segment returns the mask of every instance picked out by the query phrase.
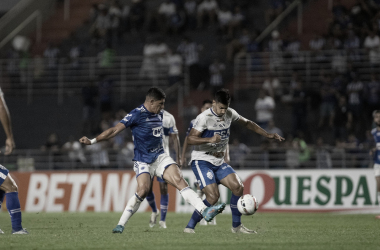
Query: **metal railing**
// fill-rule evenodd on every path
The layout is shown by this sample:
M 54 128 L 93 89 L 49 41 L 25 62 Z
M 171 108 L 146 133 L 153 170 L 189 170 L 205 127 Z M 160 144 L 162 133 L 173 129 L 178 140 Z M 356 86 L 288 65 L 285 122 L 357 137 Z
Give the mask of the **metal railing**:
M 250 147 L 245 153 L 231 145 L 230 149 L 231 161 L 230 165 L 237 169 L 283 169 L 304 168 L 308 169 L 323 168 L 365 168 L 372 167 L 372 161 L 368 154 L 368 150 L 360 149 L 348 149 L 332 147 L 324 148 L 322 163 L 318 155 L 318 148 L 309 146 L 310 154 L 309 159 L 301 161 L 299 157 L 300 152 L 291 148 L 279 148 L 263 150 L 261 147 Z M 88 146 L 78 151 L 42 151 L 38 149 L 16 150 L 9 156 L 0 156 L 1 164 L 12 170 L 26 171 L 43 170 L 87 169 L 129 169 L 133 167 L 132 160 L 133 152 L 126 149 L 107 149 L 103 147 L 92 148 Z
M 58 103 L 62 103 L 66 95 L 80 95 L 83 87 L 88 85 L 90 81 L 99 81 L 99 77 L 106 77 L 112 80 L 113 84 L 113 90 L 118 93 L 121 101 L 126 96 L 127 91 L 144 90 L 152 86 L 157 86 L 165 89 L 169 87 L 168 78 L 168 66 L 157 59 L 148 59 L 141 56 L 133 56 L 115 57 L 111 59 L 105 59 L 101 57 L 91 57 L 70 59 L 64 58 L 18 58 L 17 56 L 11 59 L 0 59 L 0 72 L 1 88 L 9 95 L 26 95 L 28 99 L 28 104 L 32 102 L 34 96 L 39 95 L 56 95 Z M 186 69 L 184 77 L 181 81 L 185 84 L 184 88 L 187 89 L 186 83 L 188 83 Z
M 329 74 L 333 77 L 336 75 L 342 75 L 349 71 L 355 70 L 360 76 L 360 80 L 365 81 L 369 81 L 372 72 L 379 69 L 380 62 L 378 57 L 369 57 L 369 50 L 361 49 L 356 50 L 333 50 L 285 52 L 287 51 L 269 52 L 261 52 L 246 54 L 245 56 L 235 57 L 234 64 L 234 91 L 236 95 L 238 90 L 254 88 L 261 88 L 264 81 L 270 74 L 274 74 L 279 79 L 281 83 L 289 83 L 293 73 L 295 70 L 303 83 L 310 88 L 317 87 L 321 80 L 322 74 Z M 380 51 L 374 50 L 374 52 L 380 55 Z

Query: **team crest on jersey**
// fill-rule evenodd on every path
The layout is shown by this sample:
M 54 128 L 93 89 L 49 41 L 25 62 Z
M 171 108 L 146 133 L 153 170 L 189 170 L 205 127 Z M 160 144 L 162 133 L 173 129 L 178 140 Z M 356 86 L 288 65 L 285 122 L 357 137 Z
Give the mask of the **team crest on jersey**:
M 214 174 L 210 171 L 207 172 L 207 177 L 211 180 L 213 178 Z
M 163 133 L 163 129 L 161 125 L 160 127 L 158 127 L 152 128 L 153 132 L 153 135 L 156 137 L 161 137 Z

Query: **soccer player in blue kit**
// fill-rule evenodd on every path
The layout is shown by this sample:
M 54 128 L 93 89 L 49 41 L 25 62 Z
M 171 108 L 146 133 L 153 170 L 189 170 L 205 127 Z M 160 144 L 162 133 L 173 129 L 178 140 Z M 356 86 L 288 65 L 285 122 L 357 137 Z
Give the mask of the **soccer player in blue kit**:
M 12 234 L 28 234 L 27 230 L 22 227 L 22 223 L 21 208 L 18 196 L 18 188 L 15 182 L 12 178 L 8 170 L 4 166 L 0 165 L 0 210 L 5 196 L 6 198 L 6 204 L 9 214 L 11 218 L 12 230 Z M 10 115 L 6 103 L 4 99 L 2 90 L 0 88 L 0 120 L 4 129 L 6 135 L 5 148 L 5 155 L 11 154 L 15 146 L 13 135 Z M 0 228 L 0 234 L 4 234 L 4 233 Z
M 380 110 L 377 110 L 373 111 L 373 118 L 375 125 L 376 123 L 376 128 L 371 129 L 371 135 L 372 133 L 375 143 L 375 148 L 374 148 L 370 151 L 370 155 L 374 156 L 373 157 L 374 163 L 374 169 L 377 186 L 377 194 L 380 200 Z M 380 215 L 379 215 L 375 218 L 380 219 Z
M 136 172 L 137 186 L 136 193 L 129 200 L 117 226 L 113 229 L 113 233 L 122 233 L 125 225 L 133 214 L 137 211 L 141 203 L 150 191 L 153 176 L 160 177 L 173 186 L 178 189 L 184 200 L 194 206 L 199 216 L 205 218 L 206 221 L 210 221 L 218 214 L 222 212 L 226 204 L 225 203 L 211 207 L 206 206 L 198 196 L 189 186 L 183 178 L 181 171 L 175 162 L 164 150 L 162 141 L 163 129 L 162 125 L 164 104 L 166 96 L 163 90 L 152 86 L 147 93 L 144 104 L 133 110 L 128 114 L 115 126 L 104 131 L 95 138 L 91 140 L 84 136 L 79 141 L 84 144 L 89 145 L 101 141 L 107 140 L 113 137 L 128 127 L 131 127 L 135 147 L 134 152 L 134 171 Z M 214 143 L 217 141 L 210 141 Z
M 231 98 L 227 89 L 221 89 L 215 93 L 213 103 L 211 108 L 198 115 L 187 139 L 187 144 L 196 146 L 191 155 L 191 166 L 193 171 L 202 190 L 206 196 L 204 202 L 207 206 L 211 206 L 217 202 L 219 198 L 218 184 L 222 184 L 232 191 L 230 204 L 232 215 L 232 233 L 243 233 L 250 234 L 256 232 L 245 227 L 241 222 L 241 213 L 238 211 L 237 204 L 238 199 L 242 196 L 244 187 L 241 180 L 231 166 L 224 162 L 224 158 L 230 135 L 230 126 L 232 122 L 236 122 L 254 132 L 271 139 L 275 139 L 281 141 L 285 139 L 275 133 L 273 134 L 268 133 L 255 123 L 239 115 L 236 111 L 229 107 Z M 194 229 L 197 223 L 202 219 L 198 213 L 194 212 L 188 224 L 184 230 L 185 233 L 195 233 Z

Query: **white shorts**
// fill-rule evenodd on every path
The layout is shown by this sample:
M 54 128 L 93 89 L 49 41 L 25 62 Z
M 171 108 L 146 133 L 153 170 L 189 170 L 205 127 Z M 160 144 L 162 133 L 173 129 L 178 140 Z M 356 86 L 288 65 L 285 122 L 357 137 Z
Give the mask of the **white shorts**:
M 374 169 L 376 178 L 378 176 L 380 176 L 380 164 L 374 164 Z
M 166 168 L 173 164 L 177 165 L 177 164 L 168 154 L 164 153 L 160 155 L 159 155 L 156 160 L 152 163 L 150 164 L 138 161 L 134 161 L 134 170 L 136 174 L 136 179 L 140 174 L 145 173 L 149 173 L 152 179 L 155 176 L 159 177 L 163 179 L 163 174 Z

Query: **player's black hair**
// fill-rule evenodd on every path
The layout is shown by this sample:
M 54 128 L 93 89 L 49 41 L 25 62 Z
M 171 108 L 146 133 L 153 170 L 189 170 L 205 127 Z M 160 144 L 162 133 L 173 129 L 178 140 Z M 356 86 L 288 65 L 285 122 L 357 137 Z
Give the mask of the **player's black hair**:
M 374 110 L 372 114 L 373 117 L 375 117 L 375 115 L 380 113 L 380 110 Z
M 231 97 L 228 89 L 220 89 L 215 93 L 214 98 L 215 101 L 221 103 L 225 105 L 229 105 L 231 100 Z
M 149 89 L 146 95 L 147 98 L 151 98 L 156 101 L 159 100 L 165 99 L 166 97 L 166 95 L 163 90 L 157 87 L 153 87 Z
M 204 106 L 206 104 L 212 104 L 212 101 L 208 99 L 207 99 L 203 101 L 202 106 Z

